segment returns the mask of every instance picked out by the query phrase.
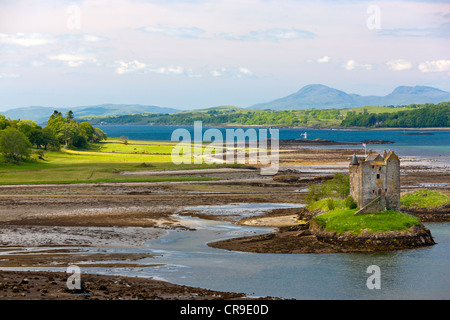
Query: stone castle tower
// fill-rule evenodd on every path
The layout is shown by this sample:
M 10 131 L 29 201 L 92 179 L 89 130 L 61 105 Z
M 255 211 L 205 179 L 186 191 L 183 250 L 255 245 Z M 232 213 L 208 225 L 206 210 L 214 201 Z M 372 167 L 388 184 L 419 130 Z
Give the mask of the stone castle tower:
M 359 160 L 354 154 L 349 166 L 350 182 L 350 194 L 357 203 L 359 210 L 355 214 L 371 213 L 383 211 L 387 209 L 398 210 L 400 206 L 400 161 L 398 157 L 393 151 L 386 153 L 385 151 L 383 155 L 377 154 L 370 154 L 364 159 Z

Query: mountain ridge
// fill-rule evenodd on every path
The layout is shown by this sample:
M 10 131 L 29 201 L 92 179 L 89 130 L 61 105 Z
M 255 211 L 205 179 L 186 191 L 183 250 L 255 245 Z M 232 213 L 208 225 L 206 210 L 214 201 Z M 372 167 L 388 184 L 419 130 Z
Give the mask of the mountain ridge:
M 425 86 L 401 86 L 397 87 L 390 93 L 384 96 L 369 95 L 365 96 L 346 92 L 320 84 L 311 84 L 303 87 L 296 92 L 287 96 L 267 102 L 255 104 L 246 109 L 293 110 L 300 109 L 321 108 L 325 109 L 338 108 L 347 108 L 369 106 L 405 105 L 415 103 L 438 103 L 450 100 L 450 93 L 433 87 Z
M 78 106 L 70 108 L 49 107 L 41 106 L 31 106 L 11 109 L 1 112 L 0 113 L 12 119 L 25 119 L 32 120 L 40 124 L 46 122 L 55 109 L 64 114 L 71 110 L 74 112 L 75 117 L 90 116 L 100 116 L 104 115 L 115 116 L 137 113 L 175 113 L 181 111 L 173 108 L 167 108 L 151 105 L 129 104 L 118 104 L 106 103 L 106 104 L 83 106 Z

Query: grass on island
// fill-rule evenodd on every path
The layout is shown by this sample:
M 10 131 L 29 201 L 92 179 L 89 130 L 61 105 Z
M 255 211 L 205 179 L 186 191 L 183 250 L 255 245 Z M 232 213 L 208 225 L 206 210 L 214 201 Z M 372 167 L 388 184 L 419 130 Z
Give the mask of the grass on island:
M 129 176 L 119 175 L 123 171 L 153 170 L 157 171 L 217 168 L 224 166 L 220 164 L 173 164 L 171 157 L 172 148 L 180 142 L 140 141 L 128 141 L 126 145 L 119 139 L 108 139 L 107 141 L 94 144 L 90 146 L 89 150 L 78 150 L 44 151 L 44 160 L 38 159 L 35 154 L 29 160 L 23 161 L 19 165 L 0 159 L 0 184 L 32 184 L 55 183 L 84 183 L 162 181 L 204 181 L 217 180 L 217 178 L 207 177 L 197 177 L 163 176 L 154 177 L 148 176 Z
M 400 201 L 401 205 L 405 206 L 409 208 L 430 208 L 437 207 L 443 205 L 450 204 L 450 197 L 442 193 L 436 191 L 425 189 L 421 189 L 416 191 L 415 191 L 402 196 Z
M 376 233 L 381 232 L 407 230 L 412 226 L 421 224 L 420 220 L 410 215 L 390 210 L 371 214 L 353 215 L 359 208 L 351 209 L 346 206 L 345 200 L 332 198 L 325 198 L 312 203 L 307 208 L 312 211 L 315 210 L 325 211 L 326 212 L 316 216 L 312 219 L 326 230 L 341 233 L 348 232 L 352 234 L 359 234 L 363 232 Z M 332 209 L 330 211 L 330 205 Z
M 345 207 L 344 200 L 336 198 L 326 198 L 318 200 L 312 203 L 307 206 L 308 210 L 313 211 L 319 210 L 320 211 L 328 211 L 330 210 L 330 206 L 331 204 L 331 209 L 344 209 Z
M 353 215 L 359 209 L 335 209 L 319 215 L 313 218 L 318 224 L 326 230 L 341 233 L 348 232 L 352 234 L 359 234 L 363 232 L 375 233 L 380 232 L 397 231 L 406 230 L 415 225 L 421 225 L 420 220 L 410 215 L 390 210 L 371 214 Z

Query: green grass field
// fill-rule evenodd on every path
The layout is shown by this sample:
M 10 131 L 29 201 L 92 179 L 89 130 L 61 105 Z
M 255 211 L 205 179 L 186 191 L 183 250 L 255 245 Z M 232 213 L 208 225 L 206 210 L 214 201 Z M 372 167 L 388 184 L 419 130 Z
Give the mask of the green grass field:
M 36 154 L 30 159 L 17 165 L 0 159 L 0 184 L 31 184 L 54 183 L 85 183 L 108 182 L 172 181 L 182 181 L 191 180 L 205 181 L 214 179 L 207 177 L 190 177 L 160 176 L 156 177 L 134 176 L 125 176 L 118 174 L 122 171 L 153 170 L 178 170 L 206 168 L 216 168 L 222 166 L 214 164 L 183 164 L 177 165 L 172 162 L 171 157 L 172 148 L 179 142 L 142 141 L 129 141 L 126 145 L 118 139 L 108 139 L 107 141 L 92 145 L 88 151 L 80 150 L 63 150 L 59 152 L 45 151 L 44 160 L 37 159 Z
M 446 195 L 436 191 L 425 189 L 421 189 L 405 195 L 401 197 L 401 204 L 409 208 L 428 208 L 435 207 L 447 204 L 450 204 L 450 198 Z
M 353 214 L 359 209 L 337 209 L 319 215 L 313 218 L 318 223 L 326 230 L 341 233 L 349 232 L 352 234 L 359 234 L 363 232 L 371 232 L 369 233 L 403 230 L 407 230 L 412 226 L 421 224 L 420 220 L 410 215 L 390 210 L 378 213 L 358 215 L 356 216 Z

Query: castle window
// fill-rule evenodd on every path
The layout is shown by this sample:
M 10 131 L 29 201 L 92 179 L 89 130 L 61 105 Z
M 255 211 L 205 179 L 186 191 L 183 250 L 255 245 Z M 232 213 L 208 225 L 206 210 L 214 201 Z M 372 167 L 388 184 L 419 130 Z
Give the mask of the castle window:
M 380 174 L 377 174 L 377 179 L 380 179 Z
M 372 170 L 374 167 L 375 166 L 372 166 Z

